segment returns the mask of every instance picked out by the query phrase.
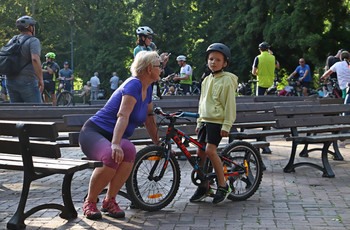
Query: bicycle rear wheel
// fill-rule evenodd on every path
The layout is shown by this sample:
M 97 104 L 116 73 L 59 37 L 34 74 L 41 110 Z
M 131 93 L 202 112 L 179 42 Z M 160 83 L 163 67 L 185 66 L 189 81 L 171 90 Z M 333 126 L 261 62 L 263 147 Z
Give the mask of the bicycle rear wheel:
M 70 92 L 66 91 L 61 92 L 58 96 L 57 101 L 57 106 L 68 106 L 73 105 L 74 107 L 75 103 L 73 97 L 73 96 Z
M 144 148 L 137 153 L 134 166 L 128 179 L 126 182 L 126 188 L 132 202 L 137 208 L 148 211 L 156 211 L 161 209 L 168 205 L 174 198 L 178 190 L 180 182 L 180 168 L 178 163 L 174 156 L 175 155 L 170 155 L 169 161 L 163 175 L 160 175 L 166 160 L 166 149 L 162 146 L 151 145 Z
M 232 191 L 228 198 L 235 201 L 240 201 L 245 200 L 252 196 L 256 191 L 259 187 L 262 180 L 263 173 L 262 160 L 259 152 L 254 146 L 247 142 L 243 141 L 233 141 L 225 147 L 222 151 L 222 156 L 226 157 L 231 160 L 237 163 L 245 168 L 246 172 L 238 175 L 230 176 L 229 175 L 227 179 L 231 187 Z M 228 168 L 234 166 L 224 160 L 223 164 Z

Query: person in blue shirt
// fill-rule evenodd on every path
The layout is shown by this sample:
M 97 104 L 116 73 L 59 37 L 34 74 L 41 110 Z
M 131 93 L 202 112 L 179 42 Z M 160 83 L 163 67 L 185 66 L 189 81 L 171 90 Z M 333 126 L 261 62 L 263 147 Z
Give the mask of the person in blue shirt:
M 128 139 L 133 133 L 136 127 L 143 123 L 147 130 L 154 144 L 157 144 L 159 140 L 155 119 L 152 115 L 153 114 L 152 93 L 152 82 L 160 80 L 159 76 L 161 72 L 159 54 L 155 51 L 140 51 L 135 57 L 133 64 L 131 66 L 132 77 L 130 77 L 115 91 L 102 109 L 100 110 L 85 123 L 79 135 L 79 144 L 84 154 L 90 159 L 104 162 L 102 167 L 96 168 L 91 177 L 87 196 L 83 206 L 84 215 L 90 219 L 99 219 L 102 217 L 101 212 L 97 209 L 96 204 L 98 196 L 104 188 L 108 185 L 106 196 L 103 200 L 102 205 L 102 211 L 108 212 L 109 216 L 122 219 L 125 215 L 124 211 L 120 209 L 116 202 L 115 198 L 120 189 L 128 178 L 133 166 L 136 154 L 136 148 Z
M 72 85 L 71 81 L 75 80 L 74 79 L 74 76 L 73 71 L 69 68 L 69 64 L 66 60 L 66 62 L 64 62 L 64 68 L 59 71 L 59 78 L 58 78 L 60 81 L 59 87 L 59 91 L 60 93 L 63 88 L 65 85 L 65 90 L 70 91 L 71 91 Z
M 299 74 L 299 76 L 298 80 L 301 84 L 303 87 L 303 94 L 304 96 L 308 96 L 308 89 L 310 88 L 310 84 L 312 79 L 311 76 L 310 69 L 309 65 L 305 63 L 305 59 L 304 58 L 300 58 L 299 60 L 299 64 L 300 64 L 295 70 L 287 79 L 288 80 L 289 80 L 297 74 Z

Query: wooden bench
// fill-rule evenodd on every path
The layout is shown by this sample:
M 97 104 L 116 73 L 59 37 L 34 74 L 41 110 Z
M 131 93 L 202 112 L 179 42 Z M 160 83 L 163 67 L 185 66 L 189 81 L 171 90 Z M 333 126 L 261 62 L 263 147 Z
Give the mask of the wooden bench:
M 1 106 L 0 120 L 28 121 L 36 121 L 51 122 L 55 122 L 59 132 L 70 131 L 64 124 L 63 115 L 70 114 L 90 114 L 95 113 L 102 107 L 98 106 L 86 106 L 66 107 L 44 106 L 11 106 L 11 104 L 8 106 Z
M 59 146 L 55 141 L 58 135 L 57 129 L 55 123 L 51 122 L 28 122 L 6 121 L 0 121 L 0 169 L 16 170 L 23 171 L 24 180 L 21 195 L 17 210 L 14 215 L 7 224 L 7 228 L 12 229 L 21 229 L 25 228 L 25 219 L 29 216 L 43 209 L 57 209 L 61 211 L 60 217 L 66 219 L 72 219 L 77 217 L 77 213 L 74 207 L 71 195 L 71 185 L 73 176 L 75 172 L 89 168 L 102 167 L 102 162 L 86 160 L 69 159 L 61 158 L 61 154 Z M 54 174 L 63 174 L 62 193 L 63 204 L 58 204 L 50 203 L 42 204 L 25 211 L 25 207 L 30 189 L 31 182 Z M 46 141 L 38 141 L 37 138 L 46 139 Z
M 129 138 L 134 145 L 144 145 L 151 144 L 152 142 L 147 131 L 144 127 L 139 127 L 135 129 L 135 130 L 133 135 Z M 194 136 L 196 135 L 195 131 L 196 127 L 196 119 L 193 118 L 188 120 L 183 119 L 179 119 L 175 127 L 179 129 L 185 133 L 190 136 Z M 86 120 L 87 120 L 94 114 L 88 115 L 81 115 L 76 114 L 72 115 L 65 115 L 64 119 L 66 126 L 82 127 Z M 163 120 L 160 125 L 161 120 L 158 116 L 156 119 L 158 125 L 159 124 L 158 128 L 159 136 L 164 137 L 166 133 L 167 129 L 167 124 L 168 124 L 167 120 Z M 73 147 L 78 145 L 79 132 L 69 132 L 69 145 L 64 144 L 64 146 L 69 146 Z M 256 141 L 249 142 L 257 148 L 265 148 L 269 146 L 268 142 L 260 140 Z M 196 147 L 189 147 L 188 151 L 189 150 L 192 154 L 196 152 Z M 175 149 L 175 152 L 180 153 L 180 149 Z M 219 146 L 221 150 L 223 146 Z
M 313 96 L 308 97 L 300 96 L 272 96 L 266 95 L 268 96 L 258 96 L 254 97 L 254 102 L 277 102 L 300 101 L 314 101 L 318 100 L 318 98 Z
M 235 139 L 256 139 L 256 141 L 266 141 L 266 137 L 274 135 L 283 135 L 290 132 L 287 130 L 285 134 L 280 131 L 272 130 L 270 129 L 276 125 L 275 116 L 273 110 L 275 106 L 304 105 L 312 106 L 317 104 L 318 106 L 318 101 L 292 101 L 286 102 L 282 101 L 282 102 L 251 103 L 237 103 L 236 108 L 237 114 L 236 119 L 230 131 L 229 136 L 229 143 Z M 262 153 L 267 154 L 272 153 L 269 147 L 262 148 Z
M 292 147 L 288 164 L 284 167 L 284 172 L 294 172 L 296 167 L 305 166 L 310 166 L 322 171 L 323 173 L 322 177 L 334 177 L 335 175 L 328 161 L 328 154 L 331 154 L 335 160 L 343 160 L 336 141 L 343 139 L 350 139 L 350 133 L 340 133 L 344 130 L 350 129 L 350 116 L 341 116 L 340 114 L 344 112 L 350 113 L 350 105 L 335 105 L 298 106 L 290 107 L 274 107 L 274 114 L 278 117 L 276 120 L 276 128 L 284 129 L 286 128 L 290 129 L 291 136 L 286 138 L 287 141 L 292 141 Z M 303 157 L 307 157 L 309 152 L 314 151 L 321 151 L 322 166 L 309 162 L 304 162 L 294 163 L 298 145 L 302 144 L 306 146 L 310 144 L 317 144 L 319 143 L 323 144 L 323 148 L 315 148 L 305 152 L 305 147 L 299 155 Z M 330 151 L 329 146 L 333 144 L 334 151 Z M 318 135 L 312 135 L 317 131 Z M 305 132 L 307 134 L 300 135 Z

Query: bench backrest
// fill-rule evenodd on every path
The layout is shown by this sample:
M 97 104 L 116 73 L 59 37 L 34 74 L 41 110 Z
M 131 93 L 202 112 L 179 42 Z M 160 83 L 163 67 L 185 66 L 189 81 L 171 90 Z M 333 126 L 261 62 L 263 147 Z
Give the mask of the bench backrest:
M 319 101 L 292 101 L 288 102 L 277 102 L 255 103 L 241 103 L 236 105 L 236 106 L 237 115 L 235 123 L 257 122 L 268 121 L 274 121 L 276 118 L 274 113 L 273 112 L 275 107 L 278 106 L 304 105 L 310 106 L 319 105 Z
M 254 102 L 274 102 L 291 101 L 316 101 L 317 99 L 317 97 L 304 97 L 300 96 L 296 97 L 296 96 L 291 97 L 279 96 L 257 96 L 254 98 Z
M 22 154 L 23 157 L 40 156 L 42 157 L 57 158 L 61 157 L 61 153 L 58 145 L 55 141 L 58 136 L 57 129 L 55 123 L 51 122 L 26 122 L 6 121 L 0 120 L 0 153 L 18 154 L 18 155 Z
M 276 121 L 276 128 L 291 128 L 312 126 L 333 125 L 350 124 L 350 116 L 341 116 L 342 113 L 350 113 L 350 105 L 339 104 L 337 105 L 326 105 L 304 106 L 274 107 L 274 113 L 277 118 Z

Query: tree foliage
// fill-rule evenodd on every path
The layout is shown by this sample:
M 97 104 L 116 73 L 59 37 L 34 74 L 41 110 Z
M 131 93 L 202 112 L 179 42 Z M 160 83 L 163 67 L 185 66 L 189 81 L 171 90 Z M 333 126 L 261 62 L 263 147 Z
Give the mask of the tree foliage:
M 38 21 L 39 25 L 37 36 L 41 41 L 42 47 L 42 61 L 44 61 L 44 54 L 50 51 L 57 53 L 57 62 L 62 66 L 63 62 L 71 60 L 71 28 L 73 32 L 74 44 L 74 74 L 85 80 L 89 79 L 96 71 L 100 73 L 101 79 L 106 88 L 112 72 L 116 71 L 121 78 L 125 79 L 130 75 L 129 68 L 133 58 L 132 53 L 135 46 L 136 36 L 135 31 L 138 26 L 148 25 L 157 33 L 153 40 L 161 52 L 171 52 L 170 66 L 179 72 L 175 57 L 182 54 L 188 56 L 188 62 L 194 69 L 194 77 L 199 79 L 205 67 L 206 49 L 211 43 L 222 42 L 231 48 L 232 59 L 228 67 L 228 71 L 235 73 L 241 82 L 246 81 L 251 77 L 250 71 L 253 60 L 258 53 L 258 44 L 263 41 L 269 42 L 274 53 L 280 63 L 284 73 L 290 74 L 298 64 L 298 59 L 303 56 L 316 74 L 322 70 L 327 56 L 336 53 L 338 49 L 345 48 L 349 42 L 349 2 L 342 0 L 285 0 L 281 1 L 273 0 L 216 0 L 212 1 L 204 0 L 62 0 L 35 0 L 31 1 L 9 0 L 2 0 L 0 6 L 0 45 L 2 46 L 14 35 L 18 33 L 15 27 L 15 20 L 22 15 L 31 15 Z

